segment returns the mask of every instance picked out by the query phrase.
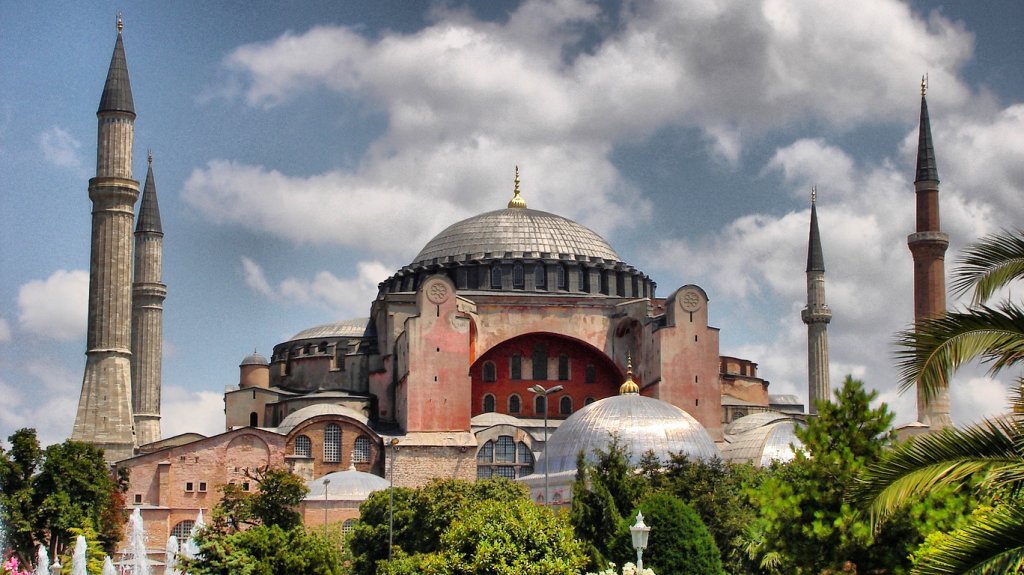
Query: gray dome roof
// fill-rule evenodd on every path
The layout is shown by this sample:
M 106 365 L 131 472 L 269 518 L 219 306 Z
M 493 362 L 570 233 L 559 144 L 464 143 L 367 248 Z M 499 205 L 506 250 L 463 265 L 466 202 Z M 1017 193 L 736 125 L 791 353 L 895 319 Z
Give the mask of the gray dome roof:
M 373 474 L 350 469 L 346 471 L 331 473 L 306 483 L 309 491 L 304 500 L 323 500 L 325 487 L 324 482 L 326 478 L 329 482 L 326 486 L 327 493 L 325 497 L 329 500 L 352 501 L 365 501 L 372 492 L 386 489 L 390 486 L 388 480 Z
M 615 433 L 619 437 L 621 444 L 630 450 L 631 464 L 637 465 L 646 451 L 652 451 L 662 462 L 668 462 L 671 453 L 683 454 L 694 460 L 710 460 L 721 456 L 710 436 L 696 419 L 681 409 L 667 402 L 634 394 L 605 398 L 584 407 L 565 420 L 550 438 L 547 448 L 547 458 L 540 461 L 535 472 L 542 473 L 550 461 L 550 474 L 575 470 L 577 454 L 582 450 L 588 460 L 592 460 L 594 449 L 606 449 Z
M 336 337 L 361 337 L 372 334 L 372 325 L 369 318 L 355 318 L 321 325 L 302 330 L 287 341 L 293 341 L 309 339 L 318 339 Z
M 773 461 L 784 462 L 791 461 L 795 456 L 794 447 L 799 448 L 804 444 L 795 436 L 795 429 L 799 421 L 782 413 L 767 412 L 752 414 L 738 419 L 729 424 L 725 430 L 728 443 L 722 447 L 723 458 L 730 462 L 751 463 L 756 467 L 769 466 Z
M 453 224 L 429 241 L 415 258 L 413 263 L 430 263 L 436 258 L 439 263 L 447 261 L 449 257 L 454 261 L 484 258 L 489 253 L 491 257 L 500 258 L 511 252 L 514 257 L 522 257 L 523 253 L 533 253 L 535 258 L 541 253 L 550 253 L 550 257 L 558 258 L 560 254 L 568 254 L 572 257 L 597 258 L 619 262 L 621 258 L 604 239 L 588 228 L 571 220 L 551 213 L 523 208 L 508 208 L 481 214 Z
M 308 406 L 300 409 L 286 416 L 277 429 L 278 433 L 285 434 L 289 433 L 297 426 L 304 421 L 316 416 L 327 415 L 337 415 L 347 417 L 368 425 L 368 418 L 363 414 L 351 408 L 342 405 L 327 403 L 321 403 Z
M 254 351 L 253 353 L 243 359 L 240 365 L 241 366 L 257 365 L 264 366 L 269 365 L 269 360 L 264 356 Z

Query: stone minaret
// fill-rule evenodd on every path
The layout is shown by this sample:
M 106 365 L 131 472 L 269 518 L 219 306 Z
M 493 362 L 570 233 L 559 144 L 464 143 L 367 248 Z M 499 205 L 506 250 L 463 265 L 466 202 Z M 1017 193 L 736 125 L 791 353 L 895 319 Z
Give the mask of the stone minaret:
M 816 402 L 830 399 L 829 364 L 827 328 L 832 316 L 825 297 L 825 269 L 816 212 L 816 190 L 812 188 L 810 226 L 806 274 L 807 296 L 807 305 L 802 311 L 801 316 L 808 329 L 808 390 L 809 414 L 817 414 Z
M 132 401 L 138 446 L 160 440 L 160 412 L 163 302 L 166 296 L 166 285 L 162 283 L 162 247 L 163 235 L 152 166 L 152 154 L 148 154 L 147 174 L 142 196 L 135 236 L 134 281 L 132 291 Z
M 132 456 L 136 443 L 133 424 L 131 389 L 132 238 L 135 203 L 139 195 L 139 183 L 131 178 L 135 112 L 121 34 L 123 26 L 119 16 L 117 37 L 98 111 L 97 175 L 89 181 L 89 196 L 93 205 L 87 340 L 87 359 L 77 414 L 71 439 L 92 443 L 105 450 L 105 458 L 110 462 Z
M 915 181 L 916 201 L 916 231 L 908 236 L 908 244 L 914 260 L 914 302 L 915 322 L 942 315 L 946 312 L 945 295 L 944 256 L 948 246 L 948 235 L 940 230 L 939 205 L 939 184 L 926 99 L 926 81 L 922 78 L 919 142 Z M 918 388 L 918 420 L 936 430 L 952 425 L 948 388 L 942 388 L 930 402 L 923 397 L 922 390 Z

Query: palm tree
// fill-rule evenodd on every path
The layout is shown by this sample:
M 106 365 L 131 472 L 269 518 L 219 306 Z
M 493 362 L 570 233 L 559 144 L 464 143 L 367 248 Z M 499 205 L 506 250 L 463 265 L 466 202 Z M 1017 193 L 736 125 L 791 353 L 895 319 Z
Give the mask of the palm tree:
M 936 434 L 921 436 L 900 446 L 863 473 L 852 497 L 866 506 L 876 520 L 882 520 L 905 502 L 939 487 L 960 486 L 972 476 L 982 476 L 981 489 L 999 493 L 998 503 L 988 512 L 975 514 L 965 527 L 953 533 L 913 570 L 917 574 L 975 574 L 1024 572 L 1024 501 L 1020 492 L 1024 485 L 1024 395 L 1020 391 L 1024 378 L 1018 377 L 1018 392 L 1014 394 L 1012 414 L 963 428 L 950 428 Z M 1024 279 L 1024 231 L 993 234 L 968 247 L 958 261 L 953 287 L 958 294 L 973 292 L 972 306 L 924 321 L 898 335 L 898 362 L 901 391 L 920 385 L 928 399 L 942 386 L 948 385 L 950 375 L 967 362 L 979 360 L 990 365 L 990 374 L 1024 363 L 1024 309 L 1007 300 L 993 307 L 984 302 L 1016 280 Z

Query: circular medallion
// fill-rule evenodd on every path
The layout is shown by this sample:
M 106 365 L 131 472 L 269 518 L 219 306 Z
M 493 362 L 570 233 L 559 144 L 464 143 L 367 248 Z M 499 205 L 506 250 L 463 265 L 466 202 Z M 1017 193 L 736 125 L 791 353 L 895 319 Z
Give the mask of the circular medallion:
M 697 291 L 692 289 L 689 289 L 679 295 L 678 298 L 680 303 L 680 307 L 685 311 L 692 312 L 699 310 L 703 302 L 703 299 Z
M 427 298 L 431 303 L 438 304 L 444 303 L 448 299 L 449 293 L 448 287 L 441 281 L 435 281 L 426 286 L 426 292 Z

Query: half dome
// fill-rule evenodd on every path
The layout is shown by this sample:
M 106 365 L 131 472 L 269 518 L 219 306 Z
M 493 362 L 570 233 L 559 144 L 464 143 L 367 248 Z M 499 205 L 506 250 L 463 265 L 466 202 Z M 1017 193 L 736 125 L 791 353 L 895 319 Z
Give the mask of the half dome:
M 546 257 L 558 258 L 564 253 L 571 259 L 622 261 L 619 256 L 606 240 L 590 229 L 572 220 L 546 212 L 524 208 L 507 208 L 477 215 L 451 225 L 428 242 L 415 258 L 413 264 L 425 264 L 477 259 L 502 258 L 511 253 L 513 257 L 523 257 L 524 252 L 535 258 L 542 254 L 550 254 Z
M 544 473 L 546 465 L 550 474 L 576 470 L 577 455 L 582 450 L 588 460 L 592 461 L 594 449 L 607 450 L 614 434 L 630 452 L 630 464 L 636 466 L 647 451 L 651 451 L 663 462 L 668 462 L 672 453 L 686 455 L 692 460 L 708 461 L 721 456 L 709 434 L 695 418 L 681 409 L 664 401 L 635 394 L 627 394 L 602 399 L 584 407 L 565 420 L 552 435 L 547 446 L 547 456 L 540 461 L 534 473 Z

